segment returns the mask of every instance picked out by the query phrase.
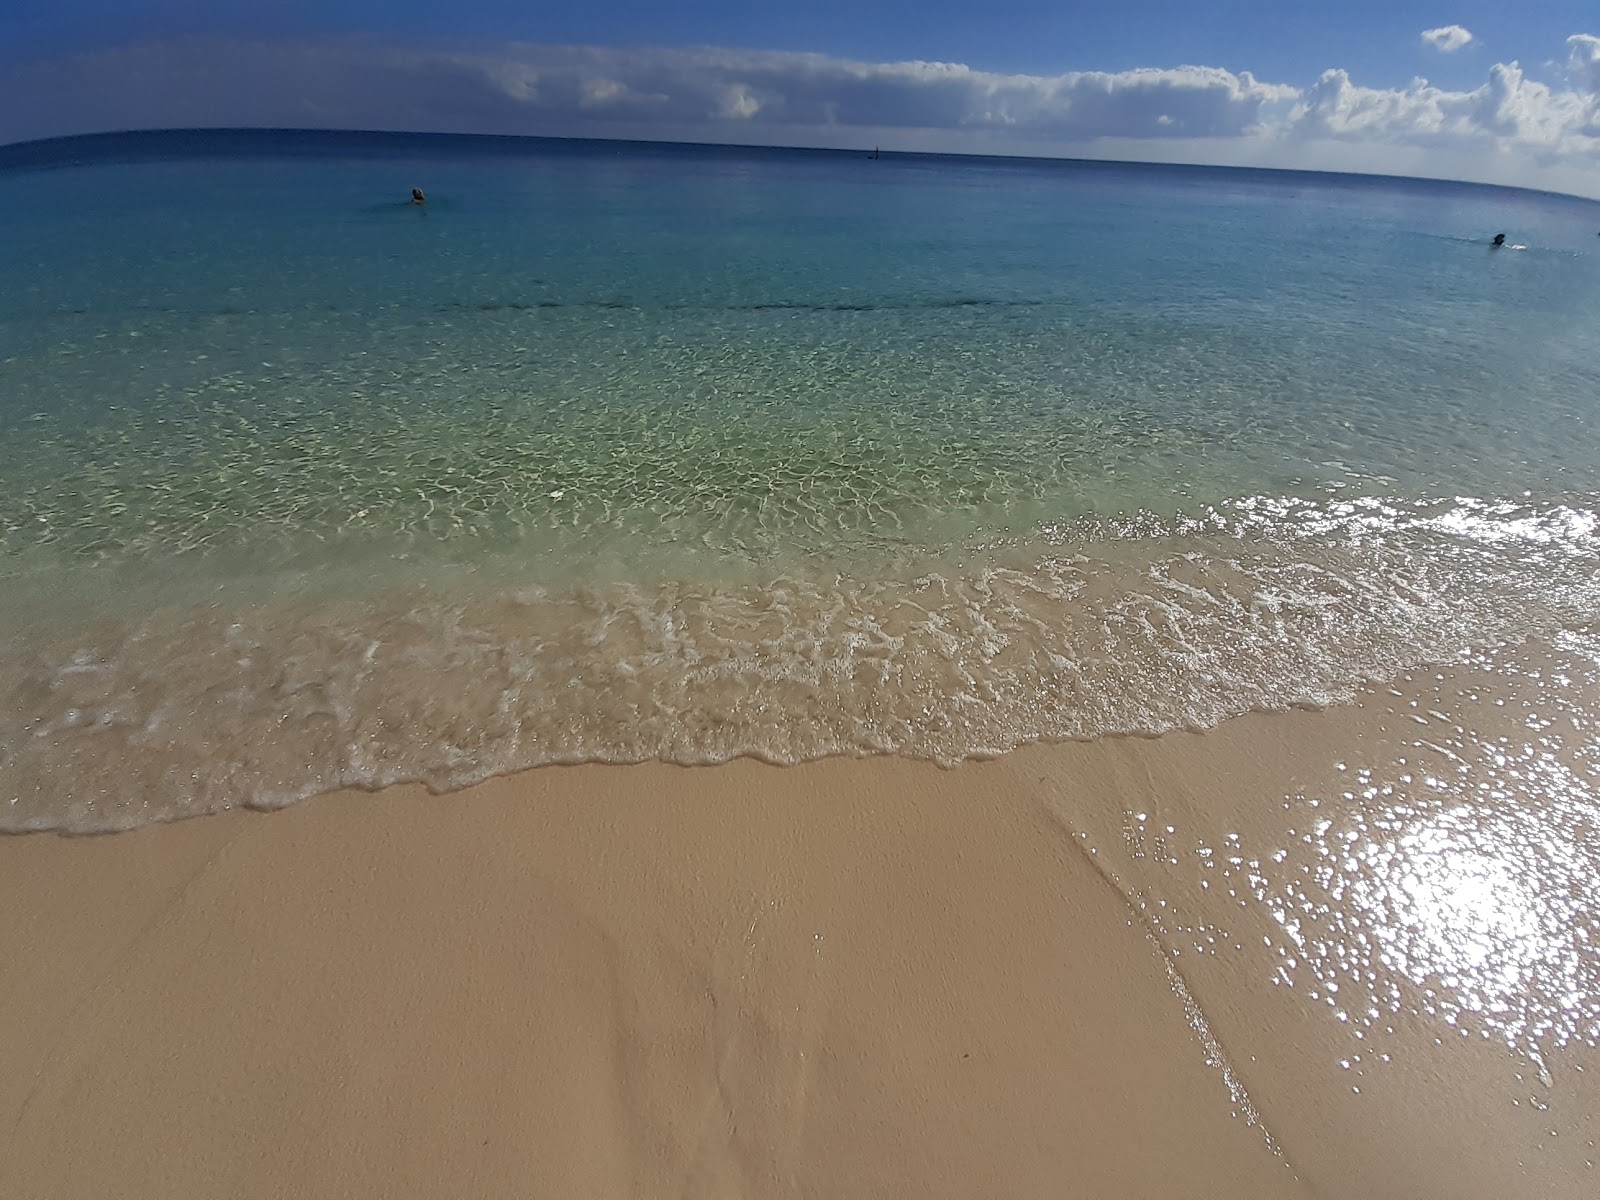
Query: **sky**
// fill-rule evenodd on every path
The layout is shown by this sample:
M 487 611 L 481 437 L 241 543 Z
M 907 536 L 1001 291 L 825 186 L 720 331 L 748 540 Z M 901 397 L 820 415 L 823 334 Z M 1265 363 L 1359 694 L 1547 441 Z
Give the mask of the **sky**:
M 804 0 L 776 6 L 729 0 L 269 0 L 0 0 L 0 143 L 127 128 L 238 126 L 387 129 L 683 140 L 1223 163 L 1408 174 L 1518 184 L 1600 197 L 1600 9 L 1593 1 L 1361 0 L 1316 4 L 1277 0 Z

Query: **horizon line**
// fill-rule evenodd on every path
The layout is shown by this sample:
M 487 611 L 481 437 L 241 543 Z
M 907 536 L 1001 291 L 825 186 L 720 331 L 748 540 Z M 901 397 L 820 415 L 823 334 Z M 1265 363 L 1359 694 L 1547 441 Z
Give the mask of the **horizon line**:
M 178 126 L 94 131 L 0 143 L 0 172 L 91 165 L 61 154 L 32 157 L 27 152 L 62 150 L 74 144 L 124 139 L 149 139 L 185 135 L 199 138 L 248 135 L 291 135 L 316 138 L 353 137 L 398 140 L 407 139 L 510 144 L 532 143 L 645 148 L 670 147 L 692 150 L 764 152 L 826 156 L 878 155 L 905 160 L 957 160 L 984 163 L 1168 169 L 1443 185 L 1559 198 L 1600 206 L 1600 198 L 1546 188 L 1387 172 L 1113 158 L 1090 158 L 1068 155 L 993 153 L 778 144 L 746 142 L 722 142 L 653 138 L 410 130 L 382 130 L 341 127 L 249 126 Z M 203 153 L 171 156 L 177 158 L 205 158 Z M 98 161 L 116 162 L 112 155 Z

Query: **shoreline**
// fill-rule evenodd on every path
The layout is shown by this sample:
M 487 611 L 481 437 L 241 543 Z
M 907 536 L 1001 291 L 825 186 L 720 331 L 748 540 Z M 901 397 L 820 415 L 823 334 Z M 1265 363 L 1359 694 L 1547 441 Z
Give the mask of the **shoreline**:
M 1592 439 L 1599 288 L 1592 204 L 1406 182 L 1146 167 L 924 160 L 917 168 L 760 151 L 228 130 L 130 134 L 0 149 L 21 279 L 0 305 L 0 540 L 0 846 L 0 1199 L 335 1196 L 1050 1197 L 1589 1198 L 1600 1158 L 1600 444 Z M 4 168 L 69 151 L 107 160 L 86 172 Z
M 436 796 L 417 786 L 323 796 L 274 813 L 234 812 L 106 836 L 0 838 L 1 957 L 11 966 L 0 994 L 0 1190 L 21 1195 L 427 1195 L 531 1189 L 555 1194 L 868 1195 L 1082 1195 L 1586 1196 L 1593 1187 L 1600 1085 L 1595 967 L 1581 940 L 1595 921 L 1593 839 L 1580 832 L 1596 801 L 1546 783 L 1509 802 L 1491 799 L 1451 853 L 1489 856 L 1534 806 L 1550 852 L 1506 851 L 1529 896 L 1566 887 L 1573 903 L 1529 926 L 1493 905 L 1443 910 L 1488 953 L 1418 973 L 1453 945 L 1422 912 L 1385 909 L 1354 885 L 1316 901 L 1326 950 L 1283 978 L 1281 907 L 1318 879 L 1310 807 L 1337 837 L 1360 806 L 1424 823 L 1462 807 L 1452 792 L 1428 809 L 1419 746 L 1455 756 L 1467 781 L 1534 711 L 1578 713 L 1598 695 L 1592 658 L 1535 646 L 1471 666 L 1419 673 L 1330 710 L 1251 714 L 1204 732 L 1035 746 L 953 769 L 888 757 L 768 765 L 543 767 Z M 1593 752 L 1577 721 L 1551 755 L 1581 782 Z M 1381 1022 L 1324 1002 L 1329 980 L 1378 998 Z M 1544 1016 L 1536 1061 L 1495 1023 Z M 1373 878 L 1415 879 L 1421 859 L 1378 862 Z M 1375 798 L 1336 804 L 1354 772 Z M 1240 874 L 1207 873 L 1236 845 Z

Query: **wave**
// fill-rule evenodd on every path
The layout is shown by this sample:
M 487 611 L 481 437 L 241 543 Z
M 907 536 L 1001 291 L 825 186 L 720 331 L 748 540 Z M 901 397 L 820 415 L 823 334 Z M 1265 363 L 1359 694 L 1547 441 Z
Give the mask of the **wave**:
M 663 761 L 703 765 L 745 756 L 786 764 L 832 755 L 902 754 L 948 764 L 1000 754 L 1025 742 L 1201 729 L 1248 710 L 1335 704 L 1361 685 L 1425 663 L 1457 661 L 1472 648 L 1590 624 L 1600 601 L 1596 504 L 1529 505 L 1472 500 L 1319 502 L 1255 497 L 1195 517 L 1075 527 L 879 579 L 794 573 L 738 582 L 681 579 L 538 586 L 495 571 L 432 586 L 370 584 L 364 592 L 238 604 L 202 603 L 52 627 L 44 621 L 0 647 L 0 829 L 111 830 L 243 805 L 273 809 L 328 790 L 418 781 L 442 791 L 515 770 L 550 763 Z

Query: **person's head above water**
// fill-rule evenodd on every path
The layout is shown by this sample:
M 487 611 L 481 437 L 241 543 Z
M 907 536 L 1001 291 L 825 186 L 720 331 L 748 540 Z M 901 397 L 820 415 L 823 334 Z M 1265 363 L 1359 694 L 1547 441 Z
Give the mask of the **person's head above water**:
M 417 205 L 427 204 L 427 200 L 422 190 L 414 187 L 411 191 L 411 203 Z M 1503 241 L 1503 234 L 1501 236 Z
M 1506 240 L 1506 235 L 1503 233 L 1497 233 L 1493 240 L 1492 245 L 1497 246 L 1502 246 Z

